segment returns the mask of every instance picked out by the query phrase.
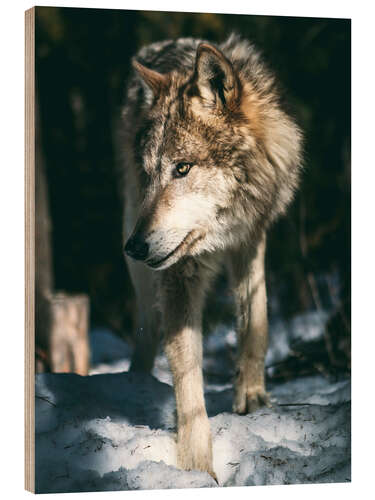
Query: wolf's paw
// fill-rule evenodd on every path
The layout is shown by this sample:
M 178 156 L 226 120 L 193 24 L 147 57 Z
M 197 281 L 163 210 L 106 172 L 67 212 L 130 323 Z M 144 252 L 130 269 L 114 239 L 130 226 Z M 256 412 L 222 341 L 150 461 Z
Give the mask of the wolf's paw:
M 177 453 L 178 465 L 181 469 L 188 470 L 197 470 L 209 473 L 218 484 L 217 477 L 213 470 L 212 459 L 212 446 L 210 429 L 208 419 L 205 420 L 197 418 L 195 422 L 187 424 L 181 427 L 178 432 L 177 443 Z
M 212 451 L 203 449 L 198 450 L 193 448 L 187 449 L 186 444 L 182 444 L 178 441 L 178 466 L 182 469 L 190 471 L 191 470 L 198 470 L 204 472 L 208 472 L 218 484 L 218 480 L 216 475 L 213 470 L 212 459 Z
M 255 411 L 262 406 L 271 407 L 270 395 L 265 391 L 264 387 L 245 386 L 245 384 L 241 384 L 236 387 L 234 400 L 232 410 L 233 408 L 233 412 L 240 414 L 245 414 L 250 413 Z

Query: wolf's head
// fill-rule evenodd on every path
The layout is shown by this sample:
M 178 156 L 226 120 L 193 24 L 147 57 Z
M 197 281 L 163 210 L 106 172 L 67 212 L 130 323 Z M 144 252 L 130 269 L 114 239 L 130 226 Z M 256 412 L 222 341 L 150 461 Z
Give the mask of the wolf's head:
M 256 57 L 251 60 L 245 58 L 246 48 L 254 50 L 244 43 L 224 53 L 210 44 L 203 43 L 198 46 L 193 68 L 161 74 L 134 61 L 133 65 L 145 84 L 149 95 L 141 125 L 136 135 L 134 153 L 139 169 L 144 198 L 137 224 L 125 247 L 126 253 L 156 269 L 165 269 L 185 256 L 220 250 L 239 244 L 252 238 L 260 227 L 264 227 L 286 208 L 297 183 L 300 145 L 299 129 L 279 107 L 273 78 Z

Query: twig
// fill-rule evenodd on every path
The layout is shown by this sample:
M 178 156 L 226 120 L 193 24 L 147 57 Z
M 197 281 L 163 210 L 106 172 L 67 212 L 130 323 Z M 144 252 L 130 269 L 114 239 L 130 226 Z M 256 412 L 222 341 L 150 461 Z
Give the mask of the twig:
M 36 395 L 35 396 L 35 397 L 44 401 L 45 401 L 55 407 L 57 407 L 57 405 L 45 397 L 44 396 Z
M 313 403 L 287 403 L 281 404 L 277 403 L 277 406 L 315 406 L 315 404 Z

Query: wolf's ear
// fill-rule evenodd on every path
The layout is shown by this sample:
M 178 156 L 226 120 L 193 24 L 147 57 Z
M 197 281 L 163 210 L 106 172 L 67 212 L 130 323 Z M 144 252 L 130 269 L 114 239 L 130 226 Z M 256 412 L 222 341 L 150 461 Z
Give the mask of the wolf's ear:
M 154 96 L 158 96 L 162 91 L 168 87 L 169 83 L 169 76 L 165 74 L 162 74 L 158 72 L 144 66 L 138 62 L 133 58 L 132 63 L 134 68 L 152 91 Z
M 238 78 L 230 61 L 225 57 L 223 53 L 213 46 L 206 43 L 201 43 L 197 49 L 195 68 L 193 79 L 197 86 L 200 94 L 203 100 L 218 107 L 225 107 L 230 108 L 238 102 L 240 91 L 240 86 Z

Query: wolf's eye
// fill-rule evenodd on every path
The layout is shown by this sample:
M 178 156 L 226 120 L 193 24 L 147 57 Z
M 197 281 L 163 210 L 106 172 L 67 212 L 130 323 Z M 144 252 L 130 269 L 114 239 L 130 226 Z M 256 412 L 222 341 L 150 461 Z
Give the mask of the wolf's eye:
M 175 170 L 177 177 L 183 177 L 187 175 L 193 165 L 193 163 L 185 162 L 181 162 L 177 164 Z

